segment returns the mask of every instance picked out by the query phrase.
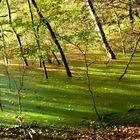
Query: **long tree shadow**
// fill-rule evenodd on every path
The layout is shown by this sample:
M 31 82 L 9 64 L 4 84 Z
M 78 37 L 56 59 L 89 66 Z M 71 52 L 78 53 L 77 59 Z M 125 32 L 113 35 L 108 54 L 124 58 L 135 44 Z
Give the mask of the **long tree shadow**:
M 50 79 L 46 82 L 43 78 L 43 71 L 39 69 L 37 72 L 34 68 L 34 71 L 28 70 L 27 76 L 25 77 L 24 88 L 21 94 L 22 98 L 23 115 L 25 116 L 25 121 L 32 120 L 36 120 L 42 122 L 49 122 L 61 123 L 77 124 L 84 121 L 88 122 L 92 120 L 98 121 L 94 111 L 92 107 L 92 102 L 91 97 L 88 91 L 86 83 L 86 78 L 84 75 L 84 68 L 80 67 L 80 63 L 78 63 L 78 72 L 77 68 L 73 68 L 73 75 L 74 75 L 72 79 L 67 78 L 62 70 L 60 72 L 56 71 L 49 71 Z M 138 77 L 133 77 L 132 80 L 133 72 L 131 75 L 127 75 L 122 81 L 118 81 L 118 77 L 120 73 L 121 65 L 115 67 L 111 65 L 105 66 L 105 63 L 100 65 L 94 65 L 90 70 L 90 78 L 91 76 L 93 90 L 95 94 L 96 104 L 100 114 L 102 117 L 102 121 L 109 124 L 121 125 L 125 125 L 129 124 L 134 125 L 140 125 L 139 110 L 133 111 L 128 112 L 131 109 L 139 108 L 139 84 Z M 12 116 L 8 117 L 7 121 L 10 125 L 10 118 L 13 119 L 14 113 L 17 115 L 18 113 L 18 106 L 16 89 L 14 88 L 10 93 L 6 93 L 6 91 L 2 91 L 1 93 L 4 106 L 5 112 L 1 113 L 6 119 L 6 115 L 12 113 Z M 15 109 L 15 112 L 11 111 Z

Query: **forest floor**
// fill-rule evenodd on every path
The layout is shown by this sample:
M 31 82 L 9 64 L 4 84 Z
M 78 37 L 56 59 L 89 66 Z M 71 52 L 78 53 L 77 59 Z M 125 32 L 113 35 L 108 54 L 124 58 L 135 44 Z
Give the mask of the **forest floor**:
M 74 49 L 74 54 L 67 53 L 67 57 L 73 77 L 72 78 L 68 78 L 65 72 L 63 65 L 59 66 L 55 64 L 51 65 L 47 64 L 47 68 L 49 79 L 45 80 L 43 69 L 38 67 L 36 60 L 30 62 L 30 66 L 27 68 L 23 68 L 21 63 L 17 61 L 12 61 L 8 68 L 10 76 L 10 81 L 9 79 L 6 70 L 2 64 L 0 67 L 1 74 L 0 75 L 1 80 L 0 84 L 1 88 L 0 95 L 0 106 L 2 110 L 0 113 L 0 139 L 25 139 L 46 140 L 52 139 L 59 140 L 95 140 L 140 140 L 140 100 L 139 96 L 140 84 L 140 70 L 139 72 L 140 64 L 140 59 L 138 54 L 136 54 L 126 74 L 121 81 L 118 80 L 125 68 L 130 56 L 130 54 L 123 56 L 118 53 L 118 60 L 114 61 L 109 61 L 98 54 L 89 53 L 88 63 L 92 64 L 89 69 L 89 73 L 91 81 L 91 85 L 93 89 L 95 96 L 97 108 L 102 118 L 100 123 L 93 109 L 93 104 L 87 87 L 85 71 L 86 70 L 83 56 Z M 17 92 L 20 87 L 20 82 L 25 71 L 24 82 L 21 93 L 23 126 L 19 128 L 19 109 L 18 96 Z
M 9 128 L 1 127 L 0 130 L 0 137 L 1 139 L 14 140 L 139 140 L 140 138 L 140 127 L 124 126 L 101 126 L 95 130 L 94 128 L 86 128 L 80 129 L 72 128 L 68 126 L 65 125 L 61 127 L 52 126 L 40 127 L 31 125 L 33 126 L 19 127 L 7 127 Z

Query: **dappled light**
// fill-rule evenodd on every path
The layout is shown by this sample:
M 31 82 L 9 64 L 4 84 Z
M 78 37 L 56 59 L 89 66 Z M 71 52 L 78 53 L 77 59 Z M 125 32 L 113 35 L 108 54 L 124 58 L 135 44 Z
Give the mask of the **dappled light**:
M 2 0 L 0 3 L 0 91 L 0 138 L 5 139 L 25 139 L 42 140 L 46 139 L 63 140 L 117 140 L 125 139 L 129 140 L 140 139 L 140 55 L 140 12 L 139 3 L 135 0 L 129 0 L 124 2 L 119 0 L 110 1 L 88 0 L 79 1 L 57 0 L 50 0 L 46 1 L 36 0 L 19 1 L 13 0 Z

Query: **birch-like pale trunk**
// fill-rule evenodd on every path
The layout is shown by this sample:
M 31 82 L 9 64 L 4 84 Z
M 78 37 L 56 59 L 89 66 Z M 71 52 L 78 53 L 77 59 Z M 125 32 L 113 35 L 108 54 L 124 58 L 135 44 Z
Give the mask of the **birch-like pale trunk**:
M 102 27 L 102 25 L 96 12 L 92 2 L 91 0 L 85 0 L 85 2 L 88 8 L 93 20 L 97 30 L 99 33 L 102 43 L 102 45 L 106 52 L 107 52 L 107 56 L 111 59 L 116 59 L 116 57 L 109 44 L 106 38 L 106 36 Z

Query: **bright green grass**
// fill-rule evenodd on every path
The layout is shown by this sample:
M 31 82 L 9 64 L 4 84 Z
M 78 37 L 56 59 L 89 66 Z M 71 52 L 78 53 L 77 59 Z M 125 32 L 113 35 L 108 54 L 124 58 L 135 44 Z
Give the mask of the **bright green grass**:
M 62 125 L 67 124 L 73 126 L 84 126 L 88 125 L 92 121 L 98 121 L 95 113 L 92 107 L 92 101 L 89 93 L 87 88 L 86 81 L 84 65 L 82 62 L 69 61 L 73 75 L 73 77 L 69 78 L 66 76 L 64 68 L 60 65 L 57 71 L 55 66 L 49 66 L 48 71 L 49 79 L 46 81 L 42 70 L 35 67 L 26 69 L 26 73 L 24 79 L 24 89 L 21 94 L 22 98 L 22 108 L 23 120 L 25 124 L 33 122 L 34 120 L 41 125 L 49 124 Z M 129 108 L 140 108 L 140 92 L 139 94 L 140 86 L 140 58 L 138 54 L 134 58 L 129 68 L 127 73 L 121 81 L 118 80 L 124 69 L 126 65 L 130 55 L 123 57 L 119 56 L 121 61 L 112 61 L 107 65 L 103 62 L 99 61 L 95 63 L 91 66 L 89 71 L 91 79 L 93 91 L 96 96 L 96 101 L 97 107 L 99 112 L 102 116 L 106 114 L 114 114 L 106 121 L 108 122 L 120 124 L 132 123 L 140 126 L 139 112 L 133 112 L 128 113 Z M 3 112 L 0 112 L 0 123 L 7 125 L 13 125 L 18 124 L 18 120 L 16 119 L 18 115 L 18 99 L 17 92 L 13 83 L 13 80 L 11 80 L 12 84 L 12 90 L 10 90 L 8 84 L 8 79 L 4 76 L 0 76 L 1 97 L 3 108 Z M 10 65 L 9 69 L 17 84 L 19 84 L 20 70 L 19 65 Z M 0 66 L 1 72 L 4 75 L 4 67 Z

